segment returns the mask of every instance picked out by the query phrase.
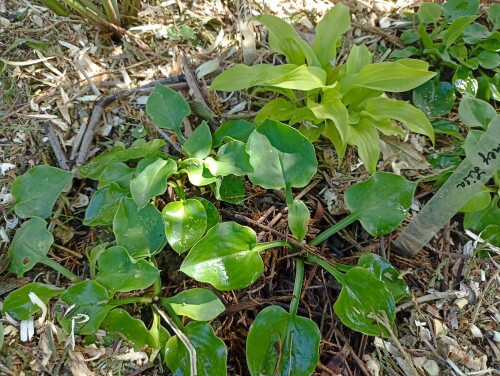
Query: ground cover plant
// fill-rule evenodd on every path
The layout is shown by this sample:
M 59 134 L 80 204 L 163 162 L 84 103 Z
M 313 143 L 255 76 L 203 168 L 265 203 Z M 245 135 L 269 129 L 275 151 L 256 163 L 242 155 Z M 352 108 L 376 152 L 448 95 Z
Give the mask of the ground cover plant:
M 0 310 L 0 373 L 51 374 L 297 375 L 469 374 L 495 372 L 498 338 L 499 176 L 482 165 L 498 165 L 500 121 L 494 96 L 484 97 L 485 91 L 461 92 L 442 82 L 451 72 L 480 58 L 483 39 L 457 67 L 444 64 L 425 48 L 408 57 L 407 50 L 389 55 L 388 47 L 401 44 L 390 33 L 402 30 L 363 27 L 365 4 L 340 4 L 281 16 L 271 1 L 255 20 L 259 62 L 252 66 L 243 65 L 234 45 L 234 16 L 231 3 L 142 3 L 144 13 L 134 14 L 134 29 L 103 28 L 106 32 L 120 30 L 122 39 L 99 33 L 78 19 L 55 18 L 41 44 L 52 48 L 52 38 L 70 51 L 81 80 L 71 73 L 71 60 L 59 50 L 40 48 L 33 38 L 13 33 L 12 46 L 0 51 L 1 85 L 20 97 L 4 92 L 12 109 L 0 103 L 0 121 L 7 121 L 6 138 L 0 131 Z M 492 37 L 498 8 L 451 1 L 414 8 L 415 30 L 428 32 L 441 56 L 466 41 L 454 18 L 478 16 L 468 25 L 484 25 Z M 444 196 L 439 208 L 452 203 L 462 212 L 442 227 L 416 258 L 407 258 L 393 245 L 432 200 Z M 13 119 L 48 120 L 43 137 L 34 137 Z M 469 202 L 453 200 L 453 190 L 479 185 L 483 185 Z M 134 2 L 103 2 L 101 19 Z M 17 18 L 28 26 L 31 11 L 49 13 L 46 9 L 31 5 Z M 457 26 L 461 34 L 449 46 L 441 45 L 442 38 Z M 437 190 L 456 180 L 455 171 L 466 171 L 462 180 L 447 193 Z M 481 65 L 470 74 L 476 78 L 494 71 Z M 31 89 L 26 112 L 19 104 L 26 88 Z M 65 59 L 45 60 L 49 50 Z M 37 54 L 20 64 L 22 52 Z M 463 160 L 481 163 L 466 169 Z

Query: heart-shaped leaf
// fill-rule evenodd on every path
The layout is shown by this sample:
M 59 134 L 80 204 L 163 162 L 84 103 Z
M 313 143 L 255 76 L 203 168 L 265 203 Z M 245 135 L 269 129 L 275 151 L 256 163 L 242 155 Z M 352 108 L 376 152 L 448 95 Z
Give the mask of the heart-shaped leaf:
M 205 165 L 210 171 L 213 176 L 225 176 L 229 175 L 242 176 L 254 171 L 249 162 L 250 158 L 245 149 L 246 145 L 242 142 L 234 140 L 225 144 L 220 147 L 215 158 L 209 157 L 205 159 Z
M 180 270 L 191 277 L 200 282 L 206 282 L 223 291 L 240 289 L 249 286 L 263 273 L 263 262 L 258 252 L 251 250 L 257 243 L 256 233 L 251 229 L 233 222 L 225 222 L 216 225 L 193 247 L 182 264 Z
M 100 326 L 102 329 L 106 331 L 109 336 L 119 339 L 125 337 L 129 342 L 133 343 L 134 348 L 138 349 L 147 345 L 151 348 L 156 348 L 156 342 L 142 320 L 133 318 L 128 312 L 121 308 L 117 308 L 112 310 L 108 313 Z
M 124 197 L 128 196 L 130 190 L 121 188 L 117 183 L 112 183 L 96 191 L 91 198 L 85 214 L 85 217 L 83 223 L 88 226 L 107 225 L 111 225 L 115 214 L 120 204 L 120 200 Z
M 166 128 L 174 130 L 182 144 L 184 140 L 180 127 L 184 118 L 191 113 L 191 109 L 185 99 L 176 91 L 160 84 L 157 84 L 148 99 L 146 107 L 146 111 L 156 125 L 160 128 Z
M 292 233 L 297 239 L 300 243 L 304 239 L 307 233 L 307 225 L 310 219 L 310 214 L 308 209 L 304 202 L 299 200 L 295 200 L 289 208 L 288 223 L 289 228 Z
M 184 329 L 184 333 L 196 352 L 196 367 L 198 375 L 223 376 L 227 376 L 227 349 L 223 341 L 215 335 L 213 329 L 208 323 L 202 322 L 190 322 Z M 191 376 L 190 359 L 189 353 L 187 349 L 177 336 L 174 336 L 167 341 L 165 361 L 172 374 L 178 376 Z
M 220 220 L 220 216 L 218 211 L 216 207 L 209 201 L 208 200 L 201 197 L 196 197 L 195 199 L 199 201 L 203 206 L 206 212 L 207 216 L 207 230 L 208 230 L 218 224 Z
M 282 123 L 271 120 L 266 120 L 250 135 L 247 145 L 247 151 L 250 156 L 250 163 L 254 171 L 248 174 L 250 181 L 267 189 L 276 189 L 296 187 L 302 187 L 308 184 L 317 169 L 317 162 L 314 148 L 310 141 L 305 138 L 300 132 Z
M 21 228 L 16 231 L 14 238 L 9 248 L 9 254 L 11 261 L 8 270 L 13 273 L 15 273 L 18 277 L 22 277 L 24 273 L 32 269 L 38 262 L 45 263 L 47 259 L 47 254 L 54 241 L 52 234 L 46 228 L 46 221 L 38 217 L 34 217 L 23 223 Z
M 203 186 L 208 185 L 214 182 L 218 178 L 211 174 L 207 167 L 204 165 L 203 160 L 194 158 L 190 158 L 183 161 L 179 169 L 185 169 L 188 175 L 189 182 L 196 186 Z
M 319 346 L 321 335 L 317 325 L 310 319 L 293 315 L 287 312 L 283 308 L 276 306 L 271 306 L 266 308 L 259 313 L 249 329 L 246 346 L 246 357 L 251 376 L 267 375 L 294 376 L 307 376 L 313 373 L 319 360 Z
M 101 285 L 108 289 L 111 293 L 145 289 L 152 285 L 160 273 L 158 269 L 148 262 L 144 260 L 133 260 L 125 247 L 117 246 L 108 249 L 100 254 L 98 260 L 99 272 L 97 273 L 96 280 Z
M 49 300 L 53 297 L 61 294 L 64 289 L 55 286 L 43 284 L 38 282 L 32 282 L 10 293 L 5 299 L 3 303 L 2 311 L 8 314 L 17 320 L 27 320 L 42 309 L 39 306 L 33 303 L 29 296 L 30 293 L 34 293 L 39 298 L 46 304 L 48 304 Z
M 47 218 L 51 215 L 54 206 L 58 197 L 62 192 L 71 182 L 73 174 L 70 172 L 46 165 L 42 165 L 32 168 L 22 175 L 16 178 L 11 186 L 11 193 L 17 201 L 13 209 L 20 218 L 36 217 Z
M 343 324 L 352 329 L 368 335 L 376 336 L 380 335 L 387 336 L 389 335 L 388 331 L 382 326 L 377 324 L 375 315 L 379 316 L 381 311 L 385 311 L 391 325 L 394 321 L 395 315 L 395 304 L 394 299 L 391 293 L 386 287 L 385 283 L 376 278 L 370 270 L 360 267 L 354 267 L 347 272 L 341 279 L 335 276 L 338 282 L 342 284 L 342 290 L 334 305 L 334 311 L 340 319 Z
M 427 82 L 413 90 L 412 96 L 412 100 L 415 106 L 421 110 L 428 118 L 433 118 L 448 114 L 453 106 L 455 99 L 455 94 L 453 85 L 448 82 L 442 82 L 433 80 Z
M 181 254 L 189 249 L 202 237 L 206 230 L 207 226 L 207 214 L 202 203 L 195 199 L 188 199 L 169 203 L 165 206 L 162 212 L 166 236 L 169 244 L 177 253 Z
M 374 236 L 378 236 L 390 233 L 404 220 L 412 202 L 414 192 L 416 188 L 416 184 L 405 179 L 401 176 L 389 173 L 381 172 L 376 172 L 368 180 L 354 185 L 345 191 L 345 202 L 351 213 L 351 215 L 360 221 L 364 229 Z
M 435 23 L 441 16 L 443 11 L 440 5 L 435 3 L 424 3 L 422 4 L 421 4 L 418 10 L 418 17 L 420 21 L 426 24 Z
M 98 188 L 102 188 L 112 183 L 118 184 L 120 188 L 125 189 L 130 189 L 130 181 L 136 169 L 128 167 L 125 163 L 121 162 L 111 162 L 103 171 L 99 178 Z
M 498 247 L 500 246 L 500 225 L 491 224 L 487 226 L 486 226 L 482 233 L 481 232 L 481 237 L 485 240 L 486 240 L 491 244 Z
M 229 120 L 222 123 L 218 129 L 214 132 L 213 137 L 213 147 L 218 147 L 222 145 L 223 141 L 227 138 L 237 140 L 246 143 L 250 134 L 254 131 L 256 127 L 254 123 L 243 120 Z
M 75 333 L 84 335 L 88 335 L 96 333 L 101 323 L 107 314 L 114 306 L 105 304 L 112 297 L 107 289 L 94 280 L 87 280 L 68 287 L 60 296 L 60 300 L 65 303 L 70 307 L 75 307 L 66 315 L 60 313 L 57 317 L 59 322 L 68 333 L 72 333 L 72 321 L 74 321 Z
M 172 297 L 159 299 L 162 305 L 168 304 L 174 311 L 177 315 L 190 317 L 192 319 L 198 321 L 208 321 L 214 319 L 225 310 L 225 306 L 213 292 L 207 289 L 201 288 L 196 288 L 183 291 Z
M 139 209 L 144 208 L 152 198 L 165 192 L 167 188 L 167 178 L 177 170 L 177 165 L 173 160 L 169 159 L 167 160 L 159 158 L 153 160 L 148 158 L 141 161 L 137 168 L 138 173 L 130 182 L 130 191 Z
M 465 204 L 459 211 L 464 213 L 471 212 L 476 212 L 484 210 L 490 205 L 492 197 L 490 193 L 485 186 L 483 189 L 473 195 Z
M 153 255 L 160 251 L 166 243 L 165 229 L 161 213 L 153 205 L 147 204 L 143 209 L 138 209 L 134 199 L 124 197 L 121 201 L 113 221 L 113 229 L 116 239 L 117 245 L 125 247 L 131 256 L 135 258 Z
M 500 209 L 498 204 L 500 196 L 495 195 L 491 201 L 490 205 L 485 209 L 481 211 L 466 213 L 464 217 L 464 228 L 474 231 L 478 233 L 484 230 L 488 225 L 500 223 Z
M 242 178 L 233 175 L 229 175 L 217 179 L 211 186 L 217 200 L 227 202 L 233 204 L 242 204 L 245 197 L 245 184 Z
M 409 289 L 405 282 L 401 277 L 399 272 L 384 258 L 372 253 L 364 253 L 360 258 L 357 265 L 365 268 L 372 272 L 374 276 L 384 283 L 387 289 L 392 295 L 395 302 L 397 302 L 404 297 L 410 295 Z
M 468 96 L 464 96 L 460 102 L 458 109 L 460 119 L 466 126 L 471 127 L 478 127 L 486 129 L 491 120 L 497 115 L 496 111 L 489 103 L 476 98 L 473 98 Z
M 209 126 L 206 122 L 202 122 L 193 132 L 189 137 L 184 144 L 182 149 L 187 156 L 191 158 L 198 158 L 202 159 L 208 156 L 212 147 L 212 137 Z

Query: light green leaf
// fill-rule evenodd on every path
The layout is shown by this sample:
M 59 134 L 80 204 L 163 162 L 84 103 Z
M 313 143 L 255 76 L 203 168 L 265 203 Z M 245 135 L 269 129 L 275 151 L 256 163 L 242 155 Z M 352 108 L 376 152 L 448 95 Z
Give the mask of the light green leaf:
M 17 201 L 13 209 L 20 218 L 36 217 L 47 218 L 51 215 L 54 206 L 58 197 L 62 192 L 72 181 L 73 173 L 46 165 L 41 165 L 32 168 L 22 175 L 16 178 L 11 186 L 11 193 Z
M 125 247 L 133 258 L 146 257 L 153 255 L 160 251 L 166 242 L 165 232 L 162 215 L 155 206 L 148 204 L 139 210 L 133 199 L 124 197 L 122 200 L 114 217 L 113 224 L 113 231 L 115 235 L 117 245 Z
M 360 72 L 362 68 L 372 63 L 372 55 L 368 49 L 365 45 L 354 45 L 351 49 L 350 53 L 349 53 L 346 65 L 346 74 L 348 75 L 355 74 Z
M 204 163 L 212 175 L 217 176 L 225 176 L 229 175 L 242 176 L 254 171 L 249 162 L 250 158 L 246 151 L 246 146 L 243 142 L 234 140 L 222 145 L 217 152 L 215 158 L 210 157 L 206 158 Z
M 303 241 L 307 233 L 307 225 L 310 219 L 310 214 L 308 209 L 304 202 L 299 200 L 295 200 L 289 208 L 288 225 L 292 234 L 296 237 L 299 242 Z
M 296 106 L 291 103 L 287 100 L 283 98 L 277 98 L 265 104 L 259 111 L 256 116 L 254 120 L 255 124 L 261 124 L 264 120 L 269 119 L 279 121 L 285 121 L 290 120 L 296 110 Z
M 227 349 L 223 341 L 216 336 L 212 328 L 208 323 L 202 322 L 189 322 L 184 329 L 184 333 L 196 352 L 196 367 L 198 375 L 223 376 L 227 376 Z M 174 336 L 168 340 L 166 347 L 165 363 L 175 376 L 192 376 L 190 365 L 190 357 L 187 349 L 177 336 Z
M 167 178 L 177 170 L 177 164 L 171 159 L 166 160 L 161 158 L 153 159 L 147 158 L 149 159 L 143 159 L 138 165 L 137 170 L 137 174 L 130 182 L 130 189 L 132 196 L 138 207 L 140 209 L 144 208 L 149 202 L 153 198 L 164 193 L 166 190 L 168 185 Z
M 120 188 L 125 189 L 129 189 L 130 185 L 130 179 L 132 178 L 136 168 L 129 168 L 125 163 L 121 162 L 112 162 L 105 168 L 99 178 L 98 189 L 102 188 L 112 183 L 118 184 Z
M 474 194 L 465 204 L 459 211 L 465 213 L 470 212 L 476 212 L 481 211 L 487 208 L 490 204 L 492 199 L 491 197 L 491 193 L 484 188 L 484 189 Z
M 165 232 L 169 244 L 177 253 L 181 254 L 189 249 L 202 237 L 206 230 L 207 226 L 207 214 L 202 203 L 195 199 L 188 199 L 169 203 L 163 208 L 162 215 L 165 226 Z
M 246 351 L 247 362 L 251 376 L 269 375 L 284 376 L 307 376 L 313 373 L 319 361 L 319 345 L 321 337 L 317 324 L 308 318 L 296 316 L 288 313 L 283 308 L 276 306 L 270 306 L 261 311 L 257 316 L 250 327 L 247 338 Z
M 449 49 L 456 40 L 461 37 L 462 32 L 479 16 L 477 15 L 473 15 L 467 16 L 460 17 L 454 20 L 451 25 L 447 28 L 443 35 L 442 39 L 445 44 L 445 49 Z
M 493 26 L 493 29 L 496 30 L 500 29 L 500 4 L 496 3 L 498 4 L 490 4 L 487 10 L 486 11 L 488 18 L 488 19 Z
M 155 266 L 144 260 L 136 260 L 132 259 L 128 252 L 124 247 L 118 246 L 114 246 L 101 253 L 98 258 L 99 271 L 96 276 L 95 280 L 108 289 L 111 293 L 118 292 L 126 292 L 134 290 L 140 290 L 145 289 L 152 285 L 160 272 Z
M 158 348 L 154 339 L 151 334 L 147 329 L 143 321 L 132 317 L 128 312 L 121 308 L 115 308 L 107 314 L 100 327 L 107 332 L 107 335 L 118 339 L 124 338 L 128 341 L 132 343 L 135 349 L 139 349 L 145 346 L 152 348 Z
M 212 183 L 217 180 L 217 177 L 213 176 L 205 165 L 203 160 L 194 158 L 190 158 L 184 160 L 181 164 L 179 170 L 185 169 L 188 175 L 189 182 L 196 186 L 203 186 L 208 185 Z
M 498 52 L 488 51 L 484 50 L 482 51 L 481 51 L 477 57 L 479 60 L 479 64 L 484 68 L 489 69 L 493 69 L 497 68 L 500 64 L 500 56 Z
M 325 86 L 326 77 L 326 73 L 323 69 L 313 66 L 309 67 L 305 65 L 301 65 L 292 71 L 282 76 L 267 80 L 260 84 L 262 86 L 267 86 L 287 89 L 307 91 L 317 89 Z
M 301 65 L 307 62 L 307 66 L 312 66 L 321 67 L 321 64 L 310 45 L 300 37 L 293 27 L 283 20 L 275 16 L 263 14 L 265 15 L 256 16 L 255 19 L 267 27 L 269 32 L 269 44 L 271 49 L 276 52 L 285 55 L 291 64 Z
M 491 201 L 488 207 L 481 211 L 471 212 L 465 214 L 463 224 L 465 229 L 471 230 L 479 233 L 487 228 L 487 226 L 500 223 L 500 209 L 498 204 L 500 197 L 499 195 L 495 195 Z
M 342 142 L 346 142 L 349 124 L 348 125 L 349 113 L 341 98 L 330 98 L 328 94 L 334 89 L 331 89 L 325 92 L 325 96 L 320 104 L 309 105 L 309 108 L 316 118 L 321 121 L 324 121 L 328 119 L 332 121 L 336 128 L 341 138 Z
M 380 153 L 379 140 L 379 136 L 375 126 L 368 118 L 361 118 L 357 124 L 350 124 L 348 128 L 347 141 L 348 144 L 357 146 L 358 154 L 368 172 L 373 173 L 375 172 Z
M 339 45 L 339 41 L 342 35 L 349 30 L 350 22 L 349 8 L 342 4 L 339 3 L 326 12 L 326 13 L 316 27 L 316 36 L 313 45 L 313 50 L 319 61 L 322 67 L 329 66 L 331 62 L 336 56 L 336 50 Z
M 121 188 L 117 183 L 112 183 L 96 191 L 91 198 L 85 214 L 85 217 L 83 223 L 88 226 L 107 225 L 111 225 L 113 221 L 114 216 L 122 198 L 128 196 L 130 190 Z
M 212 147 L 212 136 L 208 125 L 204 120 L 193 132 L 183 145 L 183 150 L 186 155 L 191 158 L 198 158 L 202 159 L 208 156 Z
M 154 90 L 149 97 L 147 102 L 146 111 L 156 125 L 160 128 L 166 128 L 174 130 L 182 144 L 184 142 L 184 138 L 180 129 L 182 122 L 191 112 L 189 105 L 183 97 L 176 91 L 160 84 L 157 84 Z
M 461 121 L 468 127 L 480 127 L 486 129 L 491 120 L 497 115 L 496 111 L 489 103 L 476 98 L 464 96 L 460 102 L 458 109 L 458 113 Z
M 441 16 L 443 12 L 441 6 L 435 3 L 422 3 L 419 8 L 417 13 L 420 21 L 425 24 L 436 23 Z
M 210 283 L 219 290 L 223 291 L 240 289 L 249 286 L 263 273 L 263 262 L 258 252 L 251 249 L 258 243 L 255 232 L 251 229 L 233 222 L 225 222 L 216 225 L 192 248 L 182 264 L 180 270 L 197 281 Z
M 195 288 L 183 291 L 172 297 L 166 298 L 160 298 L 160 303 L 164 305 L 168 304 L 178 316 L 186 316 L 197 321 L 206 321 L 213 320 L 225 310 L 225 306 L 213 292 L 207 289 L 201 288 Z

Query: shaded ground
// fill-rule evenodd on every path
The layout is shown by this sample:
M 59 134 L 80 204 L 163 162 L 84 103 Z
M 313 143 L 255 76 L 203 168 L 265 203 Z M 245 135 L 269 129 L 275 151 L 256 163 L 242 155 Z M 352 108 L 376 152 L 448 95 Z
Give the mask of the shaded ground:
M 130 35 L 118 43 L 77 19 L 60 19 L 28 1 L 0 1 L 0 65 L 1 69 L 0 134 L 0 189 L 7 191 L 12 181 L 29 168 L 42 163 L 60 165 L 48 138 L 57 142 L 70 165 L 78 156 L 79 144 L 97 99 L 168 77 L 187 75 L 187 81 L 173 85 L 187 97 L 202 98 L 219 118 L 252 118 L 260 100 L 245 94 L 229 95 L 209 91 L 208 84 L 215 75 L 231 64 L 243 61 L 238 41 L 237 13 L 234 2 L 164 2 L 159 5 L 146 5 Z M 415 298 L 398 306 L 397 331 L 389 342 L 352 332 L 338 321 L 331 309 L 340 287 L 318 267 L 306 266 L 305 286 L 299 313 L 316 320 L 322 333 L 321 361 L 316 370 L 317 375 L 404 375 L 425 374 L 460 375 L 469 370 L 484 374 L 498 374 L 500 352 L 493 336 L 499 322 L 498 259 L 481 260 L 473 257 L 472 239 L 461 230 L 461 218 L 457 217 L 414 259 L 406 259 L 390 251 L 391 236 L 372 239 L 359 225 L 353 225 L 323 246 L 320 253 L 332 260 L 354 264 L 362 251 L 375 252 L 389 259 L 403 274 Z M 111 348 L 84 344 L 80 338 L 74 352 L 64 346 L 66 339 L 51 335 L 51 324 L 40 329 L 33 341 L 20 343 L 15 327 L 9 327 L 0 357 L 0 374 L 119 374 L 167 374 L 157 362 L 142 364 L 132 361 L 127 344 L 118 342 Z M 287 307 L 291 299 L 294 279 L 292 260 L 284 249 L 264 254 L 265 270 L 262 277 L 249 289 L 221 294 L 228 310 L 212 325 L 228 347 L 228 374 L 246 376 L 245 341 L 249 327 L 258 312 L 270 303 Z M 317 143 L 316 147 L 321 169 L 312 183 L 299 194 L 313 211 L 314 220 L 309 230 L 311 237 L 346 214 L 341 198 L 346 187 L 367 177 L 353 150 L 349 151 L 341 169 L 336 168 L 335 153 L 330 143 Z M 344 59 L 351 45 L 365 43 L 382 61 L 385 48 L 394 48 L 400 24 L 390 21 L 400 19 L 403 9 L 412 10 L 411 3 L 381 1 L 349 3 L 355 21 L 342 46 L 339 59 Z M 145 92 L 135 92 L 107 106 L 89 153 L 90 157 L 105 150 L 118 139 L 128 144 L 138 137 L 161 138 L 145 113 Z M 49 255 L 78 274 L 85 271 L 85 252 L 101 234 L 78 224 L 86 208 L 77 204 L 89 192 L 82 181 L 66 197 L 73 210 L 54 220 L 56 244 Z M 286 238 L 286 205 L 280 193 L 249 188 L 244 206 L 223 205 L 220 209 L 225 220 L 234 219 L 236 214 L 246 216 L 262 241 Z M 313 25 L 333 3 L 310 0 L 297 2 L 270 1 L 253 7 L 256 13 L 269 12 L 291 20 L 306 38 L 313 36 Z M 38 269 L 21 280 L 3 271 L 0 286 L 0 297 L 34 278 L 55 282 L 55 273 Z M 194 284 L 166 266 L 164 272 L 165 290 L 172 294 Z M 264 29 L 257 28 L 257 60 L 278 59 L 267 51 Z M 432 193 L 432 186 L 419 186 L 414 208 L 424 203 Z M 425 164 L 405 172 L 409 178 L 416 179 L 432 174 Z M 408 144 L 427 150 L 428 146 L 412 138 Z M 395 164 L 386 158 L 385 170 L 392 171 Z M 449 139 L 438 139 L 438 146 L 447 147 Z M 2 241 L 0 255 L 6 252 L 9 243 Z M 389 22 L 390 28 L 380 28 L 381 18 Z M 166 260 L 165 265 L 175 265 L 180 260 Z M 56 133 L 50 137 L 43 124 Z M 0 219 L 0 226 L 6 226 L 5 219 Z

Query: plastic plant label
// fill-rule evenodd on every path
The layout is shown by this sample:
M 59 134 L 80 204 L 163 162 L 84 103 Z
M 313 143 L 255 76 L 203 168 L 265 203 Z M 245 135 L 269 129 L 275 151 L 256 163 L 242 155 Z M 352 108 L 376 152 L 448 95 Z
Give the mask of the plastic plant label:
M 466 149 L 466 158 L 436 194 L 401 233 L 393 244 L 395 250 L 406 257 L 414 257 L 420 250 L 463 206 L 472 197 L 481 190 L 484 185 L 500 167 L 500 115 L 496 115 L 490 122 L 487 130 L 472 148 Z

